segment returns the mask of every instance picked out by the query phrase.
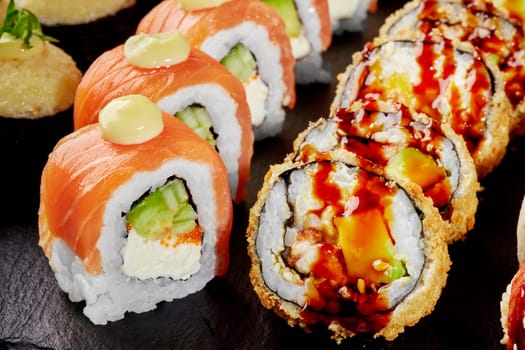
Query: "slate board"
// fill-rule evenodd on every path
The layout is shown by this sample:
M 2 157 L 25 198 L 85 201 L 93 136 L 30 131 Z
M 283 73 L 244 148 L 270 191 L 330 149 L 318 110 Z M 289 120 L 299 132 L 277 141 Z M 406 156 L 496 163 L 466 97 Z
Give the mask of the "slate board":
M 466 240 L 449 246 L 453 263 L 447 283 L 433 313 L 408 329 L 393 342 L 359 337 L 345 341 L 338 347 L 321 328 L 309 334 L 298 328 L 292 328 L 272 312 L 263 308 L 252 289 L 248 278 L 249 260 L 246 251 L 245 233 L 248 214 L 270 164 L 281 162 L 285 154 L 290 151 L 294 138 L 313 120 L 325 116 L 334 94 L 336 83 L 335 76 L 349 64 L 352 54 L 375 36 L 386 15 L 400 7 L 405 1 L 380 1 L 380 12 L 369 16 L 364 33 L 348 33 L 335 37 L 325 59 L 332 69 L 334 78 L 330 84 L 317 84 L 297 87 L 297 108 L 288 112 L 284 130 L 279 136 L 258 142 L 255 147 L 248 198 L 245 203 L 235 206 L 234 225 L 231 237 L 231 266 L 226 276 L 212 280 L 202 291 L 171 303 L 160 303 L 157 309 L 143 314 L 128 314 L 125 319 L 103 326 L 94 326 L 82 313 L 82 303 L 72 303 L 58 287 L 46 259 L 38 246 L 37 218 L 39 177 L 47 156 L 58 139 L 72 130 L 71 110 L 45 121 L 18 121 L 0 120 L 0 146 L 3 163 L 0 173 L 2 206 L 0 218 L 0 349 L 282 349 L 286 348 L 329 349 L 502 349 L 499 304 L 501 296 L 517 268 L 515 231 L 519 209 L 525 188 L 524 174 L 525 138 L 513 140 L 503 161 L 482 183 L 484 189 L 481 193 L 475 228 L 468 235 Z M 59 38 L 61 47 L 73 56 L 83 71 L 100 53 L 121 43 L 132 33 L 141 16 L 159 1 L 139 1 L 135 7 L 92 25 L 44 28 L 46 34 Z

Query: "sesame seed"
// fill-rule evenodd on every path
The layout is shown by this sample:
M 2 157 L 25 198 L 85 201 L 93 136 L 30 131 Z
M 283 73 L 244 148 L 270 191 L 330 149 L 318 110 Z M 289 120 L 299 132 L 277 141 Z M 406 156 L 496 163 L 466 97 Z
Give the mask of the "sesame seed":
M 377 271 L 380 272 L 384 271 L 388 269 L 390 265 L 389 263 L 381 259 L 377 259 L 372 262 L 372 264 L 373 268 Z
M 363 294 L 366 292 L 366 287 L 365 282 L 364 280 L 360 278 L 357 282 L 357 288 L 360 293 Z

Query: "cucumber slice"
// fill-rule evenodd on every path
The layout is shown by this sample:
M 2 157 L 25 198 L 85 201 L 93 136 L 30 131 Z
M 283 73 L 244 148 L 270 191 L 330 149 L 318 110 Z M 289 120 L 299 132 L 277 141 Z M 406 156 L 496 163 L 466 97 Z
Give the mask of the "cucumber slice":
M 238 44 L 231 49 L 231 51 L 220 62 L 234 75 L 242 82 L 246 82 L 252 75 L 256 68 L 256 62 L 253 56 L 249 50 L 242 44 Z
M 196 227 L 197 214 L 189 202 L 189 196 L 182 180 L 176 179 L 152 192 L 135 204 L 126 215 L 127 223 L 142 237 L 147 240 L 153 240 L 158 239 L 164 232 L 183 233 L 191 231 Z
M 173 218 L 173 225 L 171 231 L 172 234 L 177 234 L 189 232 L 193 230 L 196 226 L 195 221 L 197 218 L 197 214 L 191 205 L 186 204 L 181 207 L 177 213 Z
M 301 34 L 302 30 L 302 25 L 298 15 L 294 0 L 261 0 L 264 2 L 273 7 L 279 14 L 285 23 L 286 31 L 289 37 L 297 37 Z
M 188 106 L 183 110 L 175 114 L 175 117 L 190 127 L 190 128 L 214 147 L 216 147 L 216 140 L 214 135 L 212 131 L 212 124 L 211 119 L 206 111 L 203 107 L 199 106 Z

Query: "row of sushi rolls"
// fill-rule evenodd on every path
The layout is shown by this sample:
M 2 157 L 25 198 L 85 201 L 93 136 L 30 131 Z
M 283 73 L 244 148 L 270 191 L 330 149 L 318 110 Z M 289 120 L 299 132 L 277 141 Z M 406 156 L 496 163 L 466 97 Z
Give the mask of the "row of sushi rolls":
M 2 73 L 0 113 L 4 118 L 45 118 L 72 107 L 74 131 L 60 139 L 49 155 L 41 175 L 38 217 L 39 243 L 61 288 L 73 302 L 85 302 L 84 313 L 95 325 L 123 319 L 127 312 L 142 313 L 156 308 L 158 302 L 175 300 L 202 290 L 211 279 L 224 275 L 229 267 L 229 242 L 235 204 L 245 203 L 255 142 L 280 134 L 288 111 L 296 105 L 296 85 L 330 82 L 332 73 L 324 67 L 323 56 L 335 35 L 363 31 L 367 16 L 381 5 L 374 1 L 344 0 L 162 0 L 141 19 L 133 36 L 97 57 L 83 73 L 74 62 L 42 28 L 91 22 L 137 4 L 134 0 L 72 1 L 2 0 L 0 55 Z M 504 158 L 510 140 L 525 135 L 525 1 L 487 0 L 411 0 L 386 18 L 376 37 L 352 55 L 344 72 L 338 72 L 336 93 L 327 114 L 313 120 L 293 141 L 292 151 L 278 164 L 270 165 L 250 212 L 245 241 L 251 265 L 249 276 L 254 291 L 264 307 L 273 310 L 289 324 L 310 331 L 315 327 L 325 327 L 337 343 L 359 334 L 391 340 L 432 312 L 444 288 L 451 265 L 447 247 L 464 239 L 474 227 L 481 180 L 493 171 Z M 525 349 L 524 306 L 525 271 L 521 268 L 501 296 L 501 342 L 509 349 Z M 517 233 L 518 261 L 525 267 L 525 246 Z

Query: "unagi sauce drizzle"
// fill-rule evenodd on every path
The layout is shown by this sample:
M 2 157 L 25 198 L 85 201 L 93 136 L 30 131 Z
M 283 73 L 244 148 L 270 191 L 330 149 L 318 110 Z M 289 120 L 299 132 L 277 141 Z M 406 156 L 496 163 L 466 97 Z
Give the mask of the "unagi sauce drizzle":
M 525 78 L 525 66 L 514 53 L 524 49 L 524 32 L 522 27 L 514 22 L 514 35 L 509 39 L 501 36 L 498 26 L 481 26 L 482 20 L 493 18 L 504 22 L 504 18 L 498 18 L 497 11 L 492 3 L 484 2 L 484 8 L 479 8 L 471 1 L 465 0 L 466 16 L 465 22 L 461 24 L 449 23 L 440 13 L 440 6 L 438 1 L 423 1 L 421 11 L 419 15 L 419 30 L 428 35 L 437 30 L 442 34 L 450 33 L 446 28 L 453 27 L 454 38 L 448 38 L 471 43 L 482 52 L 495 55 L 498 60 L 498 66 L 503 73 L 506 93 L 511 103 L 514 108 L 523 101 L 525 94 L 525 86 L 523 82 Z M 483 27 L 483 31 L 479 30 Z
M 321 322 L 328 323 L 335 321 L 348 329 L 358 333 L 376 332 L 383 328 L 389 321 L 391 312 L 388 308 L 386 301 L 381 299 L 377 291 L 379 287 L 365 281 L 365 288 L 360 290 L 356 277 L 347 275 L 342 255 L 341 248 L 333 244 L 322 242 L 319 257 L 312 267 L 312 274 L 315 292 L 308 293 L 306 304 L 301 313 L 306 322 L 313 324 Z M 390 187 L 378 177 L 362 170 L 358 170 L 358 183 L 354 195 L 358 200 L 358 205 L 354 212 L 373 210 L 379 210 L 384 214 L 390 204 L 389 198 L 395 193 L 395 188 Z M 322 206 L 332 205 L 336 207 L 335 213 L 341 213 L 345 210 L 341 202 L 342 194 L 339 188 L 329 182 L 329 176 L 336 166 L 331 162 L 319 162 L 317 171 L 314 178 L 314 184 L 313 195 L 325 205 Z M 375 234 L 365 227 L 358 229 L 373 240 Z M 335 261 L 342 265 L 343 269 L 331 269 Z
M 362 109 L 357 112 L 352 112 L 342 108 L 336 112 L 339 130 L 337 134 L 342 136 L 341 144 L 345 149 L 382 167 L 386 166 L 391 157 L 387 153 L 387 148 L 398 148 L 398 151 L 407 147 L 415 148 L 430 156 L 440 163 L 440 157 L 438 153 L 441 143 L 444 138 L 443 134 L 438 131 L 436 123 L 432 122 L 422 130 L 415 128 L 415 122 L 410 111 L 406 106 L 398 105 L 399 120 L 389 127 L 402 130 L 407 142 L 403 144 L 393 144 L 385 142 L 378 142 L 370 138 L 377 132 L 385 131 L 383 125 L 376 120 L 381 109 L 375 101 L 366 101 Z M 435 183 L 428 187 L 422 188 L 426 196 L 431 198 L 435 206 L 439 208 L 443 218 L 448 220 L 452 214 L 449 205 L 452 193 L 448 178 L 444 178 L 439 182 Z M 360 117 L 355 117 L 358 112 Z
M 421 76 L 420 83 L 413 85 L 411 92 L 417 101 L 413 107 L 418 112 L 425 113 L 438 122 L 444 122 L 448 122 L 454 130 L 463 137 L 471 154 L 476 152 L 484 136 L 485 126 L 485 120 L 484 113 L 488 104 L 485 92 L 491 90 L 491 78 L 482 60 L 478 57 L 474 57 L 470 73 L 473 83 L 469 93 L 471 101 L 461 101 L 459 89 L 452 84 L 449 88 L 451 92 L 446 98 L 451 110 L 449 120 L 446 121 L 435 105 L 436 101 L 440 98 L 446 85 L 451 84 L 451 78 L 456 71 L 455 55 L 457 49 L 445 38 L 436 43 L 428 36 L 424 41 L 414 43 L 420 46 L 416 59 L 420 68 Z M 392 98 L 381 82 L 366 83 L 366 78 L 362 77 L 359 92 L 356 100 L 363 101 L 380 98 L 387 99 Z M 367 46 L 363 54 L 365 61 L 368 57 L 373 60 L 371 54 L 373 47 Z M 434 63 L 443 61 L 441 75 L 436 69 Z M 364 71 L 363 76 L 370 74 L 372 63 L 370 62 Z

